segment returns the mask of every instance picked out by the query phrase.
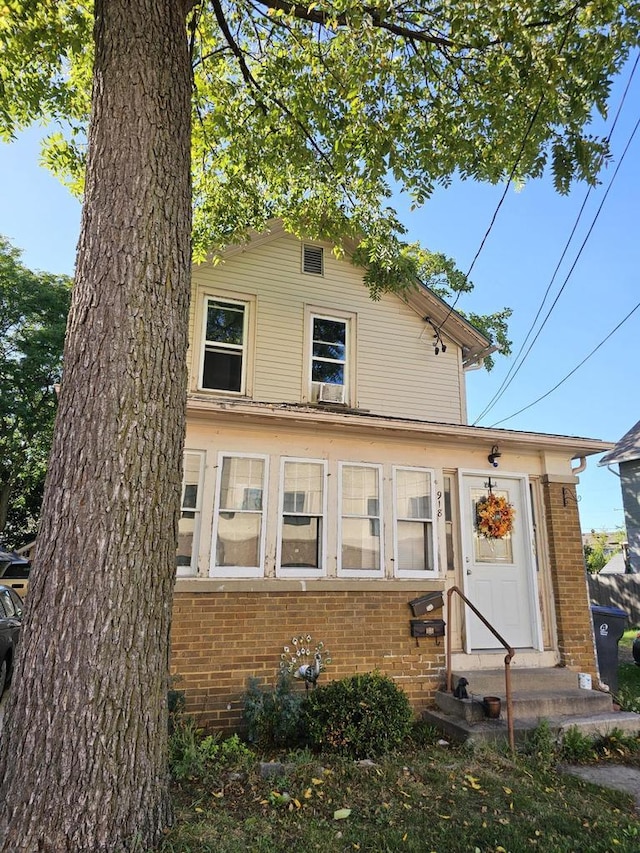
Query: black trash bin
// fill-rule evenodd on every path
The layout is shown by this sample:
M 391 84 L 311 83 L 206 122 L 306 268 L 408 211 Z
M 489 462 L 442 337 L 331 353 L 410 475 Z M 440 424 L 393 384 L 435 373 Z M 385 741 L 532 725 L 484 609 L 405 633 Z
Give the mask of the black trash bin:
M 617 693 L 618 687 L 618 643 L 624 632 L 626 622 L 628 617 L 626 612 L 620 608 L 608 606 L 592 605 L 591 609 L 594 628 L 598 663 L 601 680 L 608 686 L 611 693 Z

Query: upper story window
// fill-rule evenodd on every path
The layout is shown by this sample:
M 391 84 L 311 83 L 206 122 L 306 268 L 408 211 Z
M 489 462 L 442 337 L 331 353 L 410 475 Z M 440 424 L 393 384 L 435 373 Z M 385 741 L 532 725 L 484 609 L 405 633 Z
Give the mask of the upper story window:
M 214 515 L 211 575 L 235 577 L 261 577 L 264 572 L 265 530 L 264 516 L 265 508 L 263 497 L 266 488 L 267 468 L 267 458 L 263 456 L 219 454 L 218 475 Z
M 278 574 L 304 576 L 324 574 L 326 545 L 326 463 L 322 461 L 312 461 L 304 459 L 282 459 L 280 527 L 278 543 Z
M 178 530 L 178 545 L 176 557 L 177 576 L 190 576 L 197 574 L 197 564 L 200 533 L 202 481 L 204 466 L 204 451 L 186 451 L 184 455 L 184 463 L 181 508 Z
M 347 320 L 314 315 L 311 319 L 312 327 L 311 375 L 312 401 L 342 403 L 347 402 L 348 370 L 347 360 L 349 344 L 348 335 L 349 324 Z
M 382 470 L 380 465 L 340 463 L 340 475 L 339 479 L 340 497 L 338 564 L 338 576 L 383 576 L 382 515 L 381 495 L 382 491 Z
M 245 393 L 247 331 L 248 327 L 248 307 L 246 303 L 223 299 L 208 297 L 205 303 L 203 356 L 201 374 L 201 388 L 236 393 Z
M 430 470 L 420 468 L 398 467 L 394 469 L 394 526 L 395 530 L 394 555 L 395 575 L 399 577 L 423 577 L 427 575 L 435 576 L 437 569 L 436 559 L 437 551 L 434 540 L 434 514 L 433 475 Z

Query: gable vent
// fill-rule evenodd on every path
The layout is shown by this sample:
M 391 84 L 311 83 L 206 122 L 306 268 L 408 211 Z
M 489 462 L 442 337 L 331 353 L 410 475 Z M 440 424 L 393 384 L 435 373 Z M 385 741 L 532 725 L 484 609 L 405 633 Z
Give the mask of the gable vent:
M 309 245 L 303 245 L 303 272 L 305 273 L 317 275 L 323 275 L 323 248 Z

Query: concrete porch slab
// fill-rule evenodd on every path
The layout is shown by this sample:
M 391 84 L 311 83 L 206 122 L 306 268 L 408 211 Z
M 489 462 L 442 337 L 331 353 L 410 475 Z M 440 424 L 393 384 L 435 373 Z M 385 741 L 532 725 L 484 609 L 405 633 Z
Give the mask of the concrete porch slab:
M 576 728 L 584 734 L 595 737 L 608 735 L 615 730 L 631 735 L 640 734 L 640 715 L 629 712 L 613 712 L 583 716 L 579 715 L 514 719 L 514 735 L 517 743 L 522 743 L 544 719 L 560 741 L 569 728 Z M 428 709 L 423 712 L 423 720 L 438 728 L 450 737 L 458 741 L 472 743 L 492 743 L 508 741 L 508 730 L 506 718 L 502 715 L 498 720 L 485 720 L 473 722 L 451 716 L 437 709 Z

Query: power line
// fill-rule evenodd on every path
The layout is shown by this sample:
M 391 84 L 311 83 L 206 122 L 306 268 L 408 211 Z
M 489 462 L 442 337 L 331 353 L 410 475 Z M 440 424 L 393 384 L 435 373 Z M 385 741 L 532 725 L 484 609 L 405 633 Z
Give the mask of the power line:
M 534 110 L 526 130 L 503 192 L 479 247 L 465 276 L 468 279 L 484 247 L 496 221 L 499 212 L 506 198 L 509 189 L 512 183 L 518 166 L 523 155 L 526 144 L 545 99 L 545 93 L 543 92 Z M 562 53 L 567 40 L 572 23 L 576 13 L 577 6 L 569 17 L 569 21 L 558 50 L 558 56 Z M 445 317 L 439 326 L 437 332 L 440 333 L 451 315 L 463 291 L 459 290 Z
M 509 379 L 514 370 L 518 373 L 521 364 L 515 369 L 521 354 L 534 329 L 555 279 L 564 260 L 582 217 L 593 187 L 589 186 L 571 231 L 536 314 L 518 351 L 508 371 L 501 384 L 491 399 L 474 422 L 474 426 L 491 410 L 502 395 L 502 393 L 511 383 Z M 605 140 L 610 143 L 640 59 L 640 54 L 638 54 L 628 79 L 610 130 Z M 527 357 L 530 350 L 528 350 L 522 361 Z
M 474 421 L 474 425 L 492 409 L 513 381 L 523 365 L 539 337 L 574 271 L 590 237 L 627 152 L 640 125 L 639 118 L 632 131 L 618 163 L 583 241 L 573 262 L 553 302 L 536 334 L 519 364 L 515 369 L 509 380 L 505 379 L 501 387 L 490 403 L 483 411 L 479 417 Z
M 599 350 L 612 336 L 633 314 L 640 306 L 640 301 L 631 310 L 617 325 L 582 361 L 551 389 L 531 403 L 509 416 L 498 421 L 491 425 L 492 428 L 513 418 L 532 407 L 547 397 L 563 384 Z

